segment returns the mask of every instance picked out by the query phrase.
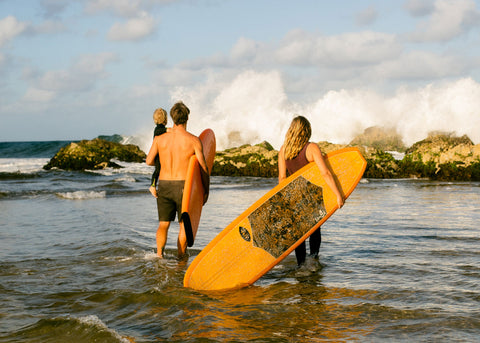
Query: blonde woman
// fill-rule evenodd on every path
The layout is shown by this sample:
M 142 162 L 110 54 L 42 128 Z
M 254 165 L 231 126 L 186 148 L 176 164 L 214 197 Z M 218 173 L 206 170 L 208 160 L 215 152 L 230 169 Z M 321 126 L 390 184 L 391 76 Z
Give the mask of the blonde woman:
M 323 178 L 336 195 L 338 207 L 341 208 L 344 203 L 344 199 L 338 188 L 334 179 L 324 160 L 320 149 L 317 144 L 309 142 L 311 135 L 311 126 L 309 121 L 303 116 L 297 116 L 292 121 L 286 134 L 284 143 L 279 152 L 278 162 L 279 176 L 279 182 L 281 181 L 301 168 L 311 162 L 315 162 L 317 165 Z M 309 237 L 310 256 L 317 258 L 321 242 L 321 233 L 319 228 Z M 295 250 L 298 265 L 304 264 L 306 257 L 306 246 L 304 241 Z

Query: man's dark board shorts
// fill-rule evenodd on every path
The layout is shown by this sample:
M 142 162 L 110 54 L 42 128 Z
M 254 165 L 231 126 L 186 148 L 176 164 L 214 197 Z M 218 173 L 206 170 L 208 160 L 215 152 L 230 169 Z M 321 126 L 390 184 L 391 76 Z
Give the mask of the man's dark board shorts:
M 159 221 L 175 221 L 175 214 L 178 213 L 178 219 L 181 215 L 182 199 L 185 180 L 159 180 L 157 186 L 157 205 L 158 217 Z

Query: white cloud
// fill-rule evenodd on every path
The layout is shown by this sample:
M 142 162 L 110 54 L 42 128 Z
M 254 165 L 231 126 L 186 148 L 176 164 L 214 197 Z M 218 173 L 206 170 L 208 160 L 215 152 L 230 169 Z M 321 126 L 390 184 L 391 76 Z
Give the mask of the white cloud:
M 137 17 L 139 12 L 147 11 L 156 6 L 159 6 L 175 2 L 180 0 L 87 0 L 85 7 L 85 12 L 90 13 L 90 14 L 104 11 L 111 12 L 116 15 L 123 17 Z
M 402 48 L 396 39 L 395 35 L 383 33 L 367 31 L 353 33 L 349 33 L 333 36 L 312 35 L 304 31 L 296 30 L 289 33 L 285 38 L 276 53 L 279 62 L 290 64 L 308 66 L 320 66 L 341 67 L 347 65 L 358 65 L 373 64 L 383 60 L 395 58 L 400 54 Z
M 261 48 L 261 44 L 253 40 L 242 37 L 236 42 L 230 53 L 231 58 L 235 61 L 250 62 L 254 60 L 259 54 Z
M 145 12 L 142 12 L 138 17 L 127 20 L 125 23 L 117 23 L 112 26 L 108 33 L 108 39 L 115 41 L 119 41 L 138 40 L 150 35 L 154 32 L 155 28 L 155 20 L 149 15 Z
M 13 39 L 20 34 L 26 30 L 27 24 L 20 22 L 13 16 L 8 16 L 0 20 L 0 48 L 9 41 Z
M 356 32 L 329 36 L 298 30 L 292 30 L 277 44 L 268 44 L 245 38 L 240 38 L 227 55 L 218 54 L 180 63 L 172 67 L 162 69 L 159 81 L 170 85 L 184 84 L 189 85 L 205 80 L 206 72 L 215 73 L 215 69 L 221 69 L 223 74 L 227 77 L 245 70 L 245 67 L 259 71 L 279 70 L 287 81 L 285 86 L 288 91 L 301 96 L 311 96 L 330 89 L 353 88 L 361 87 L 381 90 L 385 92 L 393 91 L 397 85 L 405 81 L 418 83 L 447 78 L 469 77 L 480 65 L 476 59 L 456 54 L 454 50 L 447 52 L 435 52 L 427 50 L 409 50 L 396 35 L 369 31 Z
M 480 12 L 477 10 L 475 1 L 471 0 L 458 0 L 454 1 L 446 0 L 437 0 L 434 5 L 434 11 L 427 21 L 422 21 L 417 28 L 411 35 L 411 39 L 418 42 L 441 41 L 447 41 L 459 36 L 471 29 L 474 25 L 478 25 L 478 18 L 480 18 Z
M 96 13 L 102 11 L 110 11 L 117 15 L 125 17 L 132 17 L 136 15 L 140 10 L 141 0 L 88 0 L 85 6 L 85 11 L 88 13 Z
M 413 51 L 403 54 L 397 59 L 380 63 L 375 69 L 378 75 L 388 79 L 413 80 L 427 80 L 438 79 L 446 77 L 456 77 L 468 69 L 469 65 L 458 57 L 446 55 L 440 55 L 426 51 Z

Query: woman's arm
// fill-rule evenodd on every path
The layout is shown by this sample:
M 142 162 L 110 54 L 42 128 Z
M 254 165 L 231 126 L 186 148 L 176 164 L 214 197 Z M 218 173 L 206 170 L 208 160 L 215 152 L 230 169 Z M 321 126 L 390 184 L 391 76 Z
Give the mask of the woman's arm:
M 334 193 L 336 195 L 338 208 L 342 207 L 344 203 L 344 199 L 337 186 L 335 180 L 332 175 L 326 164 L 318 145 L 314 143 L 310 143 L 307 148 L 306 155 L 308 162 L 313 162 L 314 161 L 317 165 L 323 178 Z
M 278 171 L 279 173 L 278 178 L 279 182 L 280 182 L 286 178 L 286 166 L 284 154 L 284 147 L 282 146 L 279 152 L 278 159 Z

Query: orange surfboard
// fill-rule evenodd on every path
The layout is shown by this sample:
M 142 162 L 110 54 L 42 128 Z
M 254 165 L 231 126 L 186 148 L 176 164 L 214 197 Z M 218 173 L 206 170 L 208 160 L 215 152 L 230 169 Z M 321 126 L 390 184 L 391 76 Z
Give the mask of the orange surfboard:
M 205 192 L 204 183 L 208 182 L 208 178 L 202 168 L 201 168 L 195 155 L 190 158 L 190 159 L 184 186 L 184 191 L 182 201 L 182 210 L 181 219 L 184 224 L 188 247 L 193 246 L 195 237 L 198 229 L 203 205 L 203 201 Z M 214 161 L 216 149 L 216 141 L 214 133 L 211 129 L 206 129 L 199 136 L 203 146 L 203 150 L 209 173 L 211 173 Z
M 333 214 L 338 208 L 335 195 L 323 179 L 316 164 L 312 162 L 284 180 L 263 196 L 231 223 L 210 242 L 191 263 L 184 277 L 184 286 L 199 290 L 220 290 L 245 287 L 252 284 L 287 256 Z M 335 179 L 340 190 L 347 199 L 360 180 L 366 168 L 366 161 L 357 148 L 346 148 L 326 154 L 325 160 Z

